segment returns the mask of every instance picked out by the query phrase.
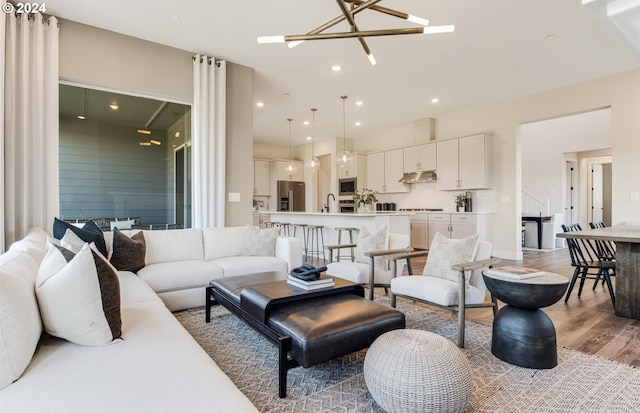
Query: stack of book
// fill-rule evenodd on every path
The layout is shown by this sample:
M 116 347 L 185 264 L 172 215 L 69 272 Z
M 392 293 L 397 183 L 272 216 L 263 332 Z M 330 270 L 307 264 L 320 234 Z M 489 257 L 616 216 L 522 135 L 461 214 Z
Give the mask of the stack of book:
M 497 267 L 488 269 L 483 272 L 487 275 L 501 276 L 509 278 L 518 279 L 524 279 L 544 276 L 545 272 L 540 270 L 523 267 L 511 266 L 505 266 L 501 267 Z
M 334 285 L 334 279 L 325 275 L 313 280 L 303 280 L 295 277 L 289 274 L 287 281 L 288 284 L 301 289 L 310 290 L 333 287 Z

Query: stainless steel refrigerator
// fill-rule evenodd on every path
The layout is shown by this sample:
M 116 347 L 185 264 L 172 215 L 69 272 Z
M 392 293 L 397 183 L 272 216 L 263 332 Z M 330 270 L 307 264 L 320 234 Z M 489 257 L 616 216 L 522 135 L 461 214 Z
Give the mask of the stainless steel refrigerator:
M 277 181 L 277 191 L 278 197 L 277 199 L 278 203 L 277 207 L 278 211 L 291 211 L 304 212 L 305 210 L 305 183 L 297 181 Z

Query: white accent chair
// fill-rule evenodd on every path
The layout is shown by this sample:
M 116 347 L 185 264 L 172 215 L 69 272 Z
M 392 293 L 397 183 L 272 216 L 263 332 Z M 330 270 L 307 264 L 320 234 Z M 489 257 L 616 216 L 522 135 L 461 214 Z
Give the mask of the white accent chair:
M 490 242 L 479 240 L 476 245 L 475 261 L 451 265 L 451 269 L 458 272 L 458 278 L 457 283 L 448 279 L 433 276 L 425 273 L 427 269 L 427 264 L 422 275 L 410 275 L 393 278 L 390 283 L 391 289 L 391 306 L 396 307 L 396 297 L 399 296 L 431 305 L 458 313 L 458 347 L 464 347 L 465 325 L 465 308 L 493 307 L 494 317 L 497 310 L 496 300 L 492 296 L 490 302 L 485 302 L 486 288 L 482 275 L 483 270 L 500 262 L 499 258 L 491 257 L 492 246 Z M 408 253 L 394 254 L 387 257 L 392 261 L 406 260 L 409 268 L 411 258 L 423 256 L 428 256 L 429 250 Z M 471 271 L 467 288 L 465 284 L 465 271 Z M 460 305 L 461 301 L 465 305 Z
M 401 234 L 388 233 L 388 250 L 364 251 L 363 255 L 367 257 L 367 262 L 359 262 L 341 261 L 333 262 L 333 257 L 338 255 L 333 252 L 340 249 L 356 247 L 358 244 L 350 244 L 328 245 L 330 262 L 327 266 L 326 274 L 330 276 L 341 278 L 356 283 L 361 284 L 369 288 L 369 299 L 373 300 L 375 286 L 384 287 L 386 292 L 390 284 L 391 279 L 402 274 L 404 268 L 405 260 L 403 259 L 395 260 L 388 266 L 384 269 L 375 264 L 376 257 L 403 252 L 409 252 L 413 250 L 409 246 L 410 240 L 409 236 Z

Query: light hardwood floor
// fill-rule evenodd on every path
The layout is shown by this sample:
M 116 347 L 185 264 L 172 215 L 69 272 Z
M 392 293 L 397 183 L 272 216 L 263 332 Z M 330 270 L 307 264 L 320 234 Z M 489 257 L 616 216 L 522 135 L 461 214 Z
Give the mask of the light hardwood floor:
M 543 309 L 552 319 L 556 329 L 558 345 L 639 367 L 640 363 L 640 320 L 616 316 L 606 286 L 599 285 L 592 291 L 593 281 L 588 279 L 581 296 L 577 297 L 577 286 L 566 304 L 562 298 L 558 303 Z M 504 260 L 498 265 L 520 265 L 560 274 L 570 278 L 573 273 L 567 248 L 548 252 L 525 251 L 523 260 L 519 261 Z M 491 309 L 469 309 L 466 318 L 486 324 L 492 324 L 493 317 Z M 412 260 L 414 272 L 420 275 L 426 259 Z

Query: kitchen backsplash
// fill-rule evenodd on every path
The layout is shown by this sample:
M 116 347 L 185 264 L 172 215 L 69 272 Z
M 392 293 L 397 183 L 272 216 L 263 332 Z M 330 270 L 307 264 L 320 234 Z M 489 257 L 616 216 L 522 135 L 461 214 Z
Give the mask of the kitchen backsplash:
M 421 183 L 412 185 L 411 192 L 407 193 L 387 194 L 382 194 L 378 196 L 379 202 L 395 202 L 398 209 L 403 208 L 441 208 L 446 212 L 452 212 L 456 211 L 455 200 L 455 196 L 466 191 L 437 191 L 437 183 Z M 473 212 L 489 212 L 495 210 L 495 199 L 493 190 L 472 190 Z

